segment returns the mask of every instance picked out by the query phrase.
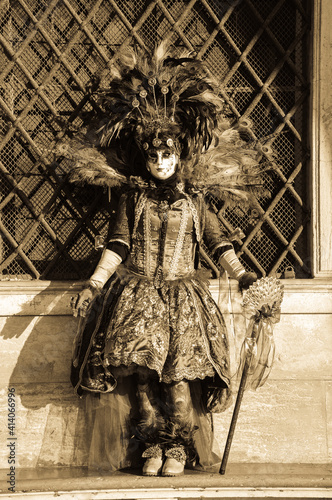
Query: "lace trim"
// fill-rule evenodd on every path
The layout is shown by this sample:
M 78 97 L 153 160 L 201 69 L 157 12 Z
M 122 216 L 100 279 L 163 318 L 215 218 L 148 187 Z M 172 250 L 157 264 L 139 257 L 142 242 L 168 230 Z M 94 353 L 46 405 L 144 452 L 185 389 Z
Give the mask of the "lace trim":
M 174 382 L 178 382 L 184 379 L 191 380 L 199 379 L 202 380 L 207 377 L 212 377 L 216 374 L 216 370 L 214 369 L 212 364 L 204 369 L 199 370 L 195 367 L 182 370 L 178 370 L 174 372 L 163 373 L 163 366 L 146 358 L 145 354 L 137 353 L 130 353 L 127 355 L 120 358 L 122 359 L 114 359 L 110 356 L 107 357 L 108 364 L 114 366 L 119 367 L 120 365 L 124 365 L 128 367 L 132 364 L 137 364 L 135 365 L 146 367 L 157 372 L 160 382 L 169 383 Z M 227 381 L 222 376 L 222 380 Z
M 142 193 L 139 198 L 136 205 L 135 210 L 135 215 L 133 231 L 132 238 L 136 238 L 137 229 L 140 217 L 141 217 L 144 207 L 145 203 L 147 198 L 145 193 Z
M 201 240 L 201 235 L 199 218 L 197 210 L 191 198 L 187 193 L 182 193 L 184 194 L 187 201 L 188 201 L 189 207 L 191 211 L 193 218 L 195 228 L 196 232 L 197 241 L 200 242 Z
M 181 255 L 181 251 L 183 250 L 183 246 L 185 238 L 185 231 L 187 226 L 189 215 L 189 208 L 187 202 L 184 206 L 181 212 L 181 216 L 179 229 L 177 239 L 175 245 L 174 252 L 167 278 L 171 280 L 174 279 L 178 267 L 178 263 Z
M 135 353 L 131 353 L 125 354 L 119 359 L 115 359 L 111 356 L 107 356 L 107 360 L 109 365 L 115 366 L 117 367 L 121 365 L 130 366 L 128 365 L 135 364 L 141 366 L 146 367 L 157 372 L 160 381 L 162 381 L 162 369 L 163 367 L 161 363 L 156 363 L 155 360 L 152 361 L 147 358 L 145 354 L 141 353 Z
M 143 268 L 148 278 L 151 278 L 151 258 L 150 260 L 151 252 L 151 239 L 152 241 L 151 232 L 151 222 L 150 207 L 150 203 L 147 198 L 144 208 L 143 216 L 144 236 L 145 236 L 144 241 L 144 245 Z
M 197 368 L 178 370 L 175 372 L 162 373 L 162 382 L 167 383 L 178 382 L 184 379 L 191 380 L 199 379 L 203 380 L 207 377 L 211 377 L 215 376 L 216 372 L 211 364 L 211 366 L 207 367 L 203 370 L 197 370 Z

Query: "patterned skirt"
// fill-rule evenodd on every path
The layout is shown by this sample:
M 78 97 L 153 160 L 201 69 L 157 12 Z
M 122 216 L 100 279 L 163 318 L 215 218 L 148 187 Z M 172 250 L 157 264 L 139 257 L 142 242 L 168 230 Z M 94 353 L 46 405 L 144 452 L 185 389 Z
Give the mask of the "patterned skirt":
M 220 312 L 209 291 L 207 284 L 198 279 L 186 279 L 164 282 L 161 288 L 155 288 L 151 280 L 132 276 L 121 293 L 105 333 L 104 359 L 108 365 L 128 367 L 132 365 L 144 366 L 156 372 L 160 381 L 167 383 L 184 379 L 191 380 L 217 376 L 228 385 L 229 379 L 228 339 L 224 322 Z
M 156 288 L 151 280 L 131 275 L 124 284 L 115 283 L 112 293 L 112 301 L 106 301 L 99 327 L 95 333 L 86 363 L 91 366 L 89 372 L 98 371 L 98 365 L 111 373 L 114 367 L 119 367 L 115 372 L 122 375 L 132 374 L 137 367 L 145 367 L 155 372 L 161 382 L 169 383 L 173 381 L 203 379 L 207 377 L 224 387 L 229 385 L 229 346 L 225 324 L 220 311 L 212 297 L 205 281 L 193 278 L 170 281 L 164 281 L 161 288 Z M 98 380 L 91 380 L 89 385 L 98 384 Z

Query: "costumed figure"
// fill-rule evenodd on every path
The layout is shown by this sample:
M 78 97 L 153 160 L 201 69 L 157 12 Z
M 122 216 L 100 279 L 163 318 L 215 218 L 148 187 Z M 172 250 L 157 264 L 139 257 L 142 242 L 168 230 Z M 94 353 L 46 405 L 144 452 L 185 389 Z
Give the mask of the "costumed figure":
M 85 396 L 93 430 L 90 453 L 90 465 L 111 470 L 142 465 L 144 475 L 182 475 L 185 465 L 206 467 L 217 463 L 219 459 L 213 450 L 212 412 L 221 412 L 229 406 L 231 393 L 228 338 L 222 314 L 209 292 L 207 271 L 200 266 L 200 248 L 203 243 L 222 268 L 245 289 L 257 279 L 256 274 L 247 272 L 237 257 L 232 244 L 209 201 L 213 198 L 221 203 L 250 205 L 263 192 L 262 173 L 268 160 L 262 153 L 262 146 L 251 138 L 249 123 L 234 123 L 224 114 L 224 102 L 218 93 L 218 85 L 203 62 L 195 59 L 188 53 L 178 55 L 166 44 L 161 44 L 152 54 L 130 47 L 120 51 L 116 62 L 92 95 L 98 105 L 84 140 L 69 141 L 61 145 L 59 152 L 72 162 L 71 181 L 118 188 L 121 192 L 116 221 L 110 232 L 100 261 L 85 288 L 72 301 L 74 313 L 80 317 L 80 328 L 75 343 L 72 373 L 72 382 L 78 393 Z

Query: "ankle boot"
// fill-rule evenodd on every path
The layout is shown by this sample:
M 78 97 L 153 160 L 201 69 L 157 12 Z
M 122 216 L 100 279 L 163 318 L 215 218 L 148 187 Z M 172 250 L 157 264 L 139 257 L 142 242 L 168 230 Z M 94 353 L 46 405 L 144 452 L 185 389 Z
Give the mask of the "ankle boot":
M 163 462 L 162 458 L 158 458 L 150 457 L 152 458 L 147 458 L 143 466 L 142 473 L 145 476 L 156 476 L 160 475 L 162 468 Z
M 145 476 L 156 476 L 160 474 L 162 469 L 163 461 L 163 456 L 161 447 L 157 444 L 146 449 L 142 455 L 143 458 L 146 458 L 145 462 L 143 466 L 142 473 Z
M 166 460 L 162 469 L 162 476 L 179 476 L 184 474 L 184 468 L 186 461 L 187 455 L 184 446 L 177 446 L 166 451 L 165 456 L 166 456 Z

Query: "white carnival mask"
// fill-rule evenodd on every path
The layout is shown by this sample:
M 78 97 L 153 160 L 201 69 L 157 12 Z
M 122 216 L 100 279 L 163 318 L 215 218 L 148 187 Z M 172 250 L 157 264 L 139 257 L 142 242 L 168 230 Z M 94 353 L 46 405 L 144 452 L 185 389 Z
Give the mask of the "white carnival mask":
M 179 157 L 175 152 L 164 150 L 166 149 L 156 149 L 148 152 L 147 163 L 147 168 L 151 175 L 156 178 L 160 180 L 166 180 L 170 178 L 176 171 L 178 165 Z

